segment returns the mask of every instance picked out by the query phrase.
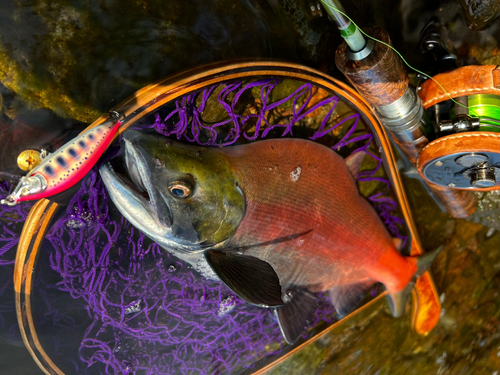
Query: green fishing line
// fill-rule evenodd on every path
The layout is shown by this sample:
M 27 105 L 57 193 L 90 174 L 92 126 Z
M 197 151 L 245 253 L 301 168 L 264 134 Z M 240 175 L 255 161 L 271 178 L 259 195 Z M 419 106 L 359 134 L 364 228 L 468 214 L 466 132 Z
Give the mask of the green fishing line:
M 349 20 L 364 36 L 384 45 L 396 52 L 397 54 L 408 67 L 414 71 L 434 81 L 452 101 L 457 104 L 465 108 L 469 109 L 469 107 L 462 104 L 453 99 L 451 96 L 438 81 L 429 75 L 411 66 L 397 50 L 392 46 L 365 33 L 356 23 L 343 12 L 328 4 L 324 0 L 320 0 L 324 5 L 337 12 L 341 14 Z

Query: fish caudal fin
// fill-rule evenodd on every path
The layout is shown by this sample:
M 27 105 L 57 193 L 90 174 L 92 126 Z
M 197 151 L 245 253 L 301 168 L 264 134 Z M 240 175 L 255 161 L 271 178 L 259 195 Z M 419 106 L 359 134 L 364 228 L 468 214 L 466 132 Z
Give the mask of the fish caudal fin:
M 387 297 L 389 306 L 393 317 L 402 317 L 408 296 L 411 292 L 415 284 L 415 283 L 412 279 L 406 286 L 402 291 L 395 292 L 389 293 Z
M 402 316 L 408 295 L 410 294 L 415 284 L 416 280 L 420 277 L 428 270 L 435 259 L 440 253 L 443 250 L 444 246 L 440 246 L 440 247 L 431 252 L 425 254 L 421 256 L 415 258 L 417 266 L 417 270 L 414 275 L 412 279 L 406 286 L 403 290 L 397 292 L 389 293 L 388 296 L 389 305 L 391 312 L 394 317 L 398 317 Z
M 363 299 L 374 284 L 375 283 L 372 281 L 346 285 L 340 285 L 329 289 L 330 298 L 334 307 L 337 312 L 337 315 L 341 318 L 352 312 L 359 304 Z
M 441 252 L 444 248 L 444 246 L 440 246 L 440 247 L 432 251 L 421 256 L 417 257 L 417 270 L 414 276 L 416 278 L 418 278 L 422 276 L 430 267 L 435 259 Z
M 283 336 L 287 343 L 291 344 L 295 343 L 300 336 L 312 321 L 316 312 L 317 304 L 316 296 L 305 288 L 293 287 L 288 287 L 283 296 L 284 305 L 275 309 L 275 314 L 278 320 L 280 329 Z

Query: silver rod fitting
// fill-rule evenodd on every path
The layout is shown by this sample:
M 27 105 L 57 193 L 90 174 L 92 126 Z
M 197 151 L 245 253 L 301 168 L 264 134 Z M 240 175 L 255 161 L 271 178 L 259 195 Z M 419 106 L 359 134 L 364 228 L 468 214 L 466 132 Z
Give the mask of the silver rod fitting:
M 423 134 L 422 128 L 424 124 L 422 119 L 424 110 L 420 100 L 412 87 L 408 87 L 402 96 L 391 104 L 383 106 L 377 106 L 376 109 L 379 115 L 381 121 L 391 134 L 401 142 L 411 142 L 421 137 Z

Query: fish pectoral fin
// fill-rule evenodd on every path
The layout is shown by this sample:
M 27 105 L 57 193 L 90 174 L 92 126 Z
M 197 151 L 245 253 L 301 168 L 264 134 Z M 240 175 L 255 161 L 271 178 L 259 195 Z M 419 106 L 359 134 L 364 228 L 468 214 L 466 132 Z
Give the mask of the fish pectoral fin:
M 374 284 L 374 281 L 369 281 L 345 285 L 340 285 L 329 289 L 330 298 L 334 307 L 339 317 L 341 318 L 352 312 L 364 298 Z
M 285 292 L 283 299 L 285 303 L 284 305 L 275 309 L 275 314 L 278 320 L 281 333 L 288 344 L 292 344 L 297 341 L 297 340 L 314 318 L 317 306 L 317 300 L 315 295 L 311 292 L 304 288 L 296 287 L 289 287 Z
M 219 277 L 234 293 L 247 302 L 264 307 L 273 307 L 280 306 L 284 304 L 281 298 L 281 287 L 278 276 L 270 264 L 258 258 L 252 256 L 244 255 L 228 251 L 209 250 L 205 254 L 208 263 Z

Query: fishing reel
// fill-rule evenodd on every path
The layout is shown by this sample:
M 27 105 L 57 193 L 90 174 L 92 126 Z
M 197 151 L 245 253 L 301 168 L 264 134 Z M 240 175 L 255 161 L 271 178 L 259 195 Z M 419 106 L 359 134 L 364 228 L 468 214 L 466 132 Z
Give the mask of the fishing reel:
M 482 65 L 478 66 L 467 66 L 433 76 L 434 80 L 427 80 L 422 84 L 418 93 L 424 108 L 434 112 L 436 138 L 423 148 L 419 154 L 416 163 L 417 170 L 425 181 L 445 187 L 480 191 L 500 189 L 500 67 L 491 65 Z M 457 102 L 445 113 L 446 107 L 450 107 L 451 97 Z
M 336 65 L 371 106 L 384 127 L 410 164 L 407 174 L 420 178 L 442 209 L 457 218 L 469 217 L 477 208 L 477 199 L 473 191 L 500 189 L 500 68 L 495 65 L 473 65 L 460 67 L 452 45 L 447 38 L 445 29 L 437 18 L 433 16 L 421 33 L 420 46 L 429 72 L 434 76 L 420 84 L 413 82 L 417 89 L 412 87 L 402 59 L 393 49 L 387 32 L 379 28 L 365 28 L 362 35 L 377 42 L 374 47 L 367 42 L 356 45 L 350 41 L 354 34 L 346 33 L 350 26 L 349 21 L 336 22 L 345 40 L 336 51 Z
M 416 169 L 423 180 L 429 184 L 455 190 L 495 190 L 500 189 L 500 68 L 494 65 L 472 65 L 459 67 L 459 63 L 451 42 L 448 38 L 446 28 L 442 25 L 437 17 L 432 17 L 422 31 L 420 37 L 420 48 L 428 69 L 433 76 L 418 86 L 417 93 L 433 127 L 427 134 L 429 141 L 419 152 L 415 162 Z

